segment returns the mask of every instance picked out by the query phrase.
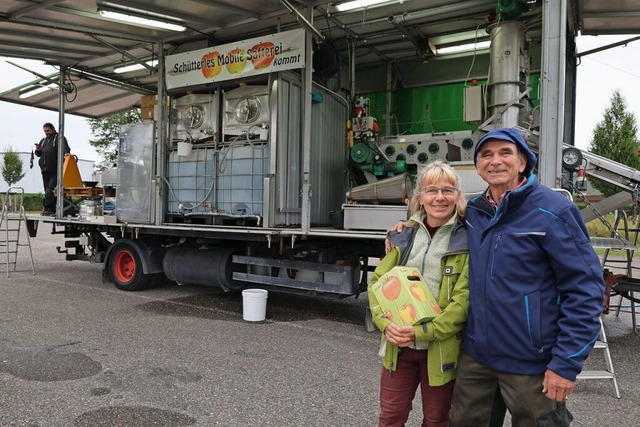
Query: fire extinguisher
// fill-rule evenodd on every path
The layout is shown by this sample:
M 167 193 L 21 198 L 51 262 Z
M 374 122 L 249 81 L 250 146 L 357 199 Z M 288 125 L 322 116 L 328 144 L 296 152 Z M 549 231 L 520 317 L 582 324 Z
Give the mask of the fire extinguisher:
M 577 171 L 576 188 L 580 191 L 586 191 L 587 189 L 587 174 L 585 170 L 584 166 L 580 166 Z

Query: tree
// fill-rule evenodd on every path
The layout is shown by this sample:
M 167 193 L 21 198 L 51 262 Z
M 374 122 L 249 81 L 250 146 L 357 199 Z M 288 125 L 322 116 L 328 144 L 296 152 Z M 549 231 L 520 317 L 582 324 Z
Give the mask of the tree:
M 636 119 L 633 113 L 627 111 L 626 101 L 619 90 L 614 90 L 611 99 L 611 105 L 606 110 L 602 121 L 596 125 L 590 145 L 589 150 L 594 153 L 609 159 L 626 165 L 635 169 L 640 169 L 640 160 L 638 156 L 639 142 L 637 135 Z M 621 190 L 614 186 L 596 179 L 591 179 L 592 185 L 607 197 L 619 192 Z
M 18 182 L 25 176 L 26 172 L 23 172 L 23 162 L 20 158 L 19 153 L 13 150 L 12 147 L 8 147 L 5 151 L 4 156 L 4 161 L 1 169 L 2 177 L 9 187 Z
M 119 139 L 119 130 L 122 125 L 140 123 L 141 121 L 141 110 L 136 108 L 101 119 L 89 119 L 90 127 L 92 134 L 98 138 L 89 141 L 90 145 L 94 147 L 103 160 L 97 164 L 97 170 L 103 170 L 113 166 L 117 161 L 117 151 Z

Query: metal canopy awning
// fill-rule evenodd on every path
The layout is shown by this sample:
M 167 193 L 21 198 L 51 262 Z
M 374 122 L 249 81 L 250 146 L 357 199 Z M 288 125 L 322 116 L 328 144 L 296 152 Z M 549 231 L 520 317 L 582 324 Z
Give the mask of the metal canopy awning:
M 168 54 L 208 47 L 300 27 L 313 31 L 317 40 L 331 43 L 340 53 L 343 64 L 350 56 L 356 59 L 357 67 L 394 63 L 424 61 L 430 55 L 424 41 L 428 39 L 445 46 L 488 37 L 481 30 L 495 13 L 496 0 L 409 0 L 352 12 L 337 12 L 333 4 L 338 2 L 304 0 L 138 0 L 100 1 L 92 0 L 0 0 L 0 56 L 37 59 L 52 65 L 66 67 L 75 88 L 67 97 L 66 113 L 92 118 L 104 117 L 140 105 L 140 95 L 157 93 L 158 72 L 148 69 L 128 74 L 115 74 L 114 68 L 134 62 L 145 62 L 155 58 L 160 41 Z M 580 30 L 585 34 L 640 33 L 640 1 L 568 0 L 574 19 L 569 28 Z M 108 20 L 98 13 L 98 7 L 114 7 L 142 11 L 177 22 L 187 27 L 185 32 L 152 29 Z M 58 94 L 52 91 L 26 98 L 19 98 L 20 89 L 43 80 L 34 76 L 34 80 L 0 94 L 0 100 L 55 111 L 59 108 Z M 529 37 L 536 37 L 535 27 L 541 26 L 539 0 L 536 5 L 525 1 L 533 10 L 526 17 L 530 30 Z
M 636 0 L 620 0 L 616 1 L 606 0 L 577 0 L 579 27 L 583 35 L 629 34 L 636 34 L 640 33 L 640 1 Z

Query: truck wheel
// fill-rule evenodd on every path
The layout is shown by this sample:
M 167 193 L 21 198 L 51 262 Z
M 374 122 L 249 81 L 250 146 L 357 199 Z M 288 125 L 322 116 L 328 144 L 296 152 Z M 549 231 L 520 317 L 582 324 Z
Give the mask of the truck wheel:
M 562 165 L 566 170 L 571 171 L 575 171 L 579 168 L 582 163 L 582 154 L 580 150 L 574 147 L 568 147 L 563 150 L 562 157 Z
M 137 291 L 145 289 L 150 285 L 155 275 L 151 274 L 144 274 L 140 257 L 134 247 L 126 242 L 116 243 L 117 246 L 112 249 L 108 264 L 109 279 L 118 289 L 126 291 Z

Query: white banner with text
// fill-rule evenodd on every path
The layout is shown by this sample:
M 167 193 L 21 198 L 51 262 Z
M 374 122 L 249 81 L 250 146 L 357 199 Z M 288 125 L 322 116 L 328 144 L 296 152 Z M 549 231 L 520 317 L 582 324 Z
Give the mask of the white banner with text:
M 250 76 L 305 67 L 305 30 L 297 29 L 233 43 L 167 56 L 165 64 L 167 89 L 186 87 Z

